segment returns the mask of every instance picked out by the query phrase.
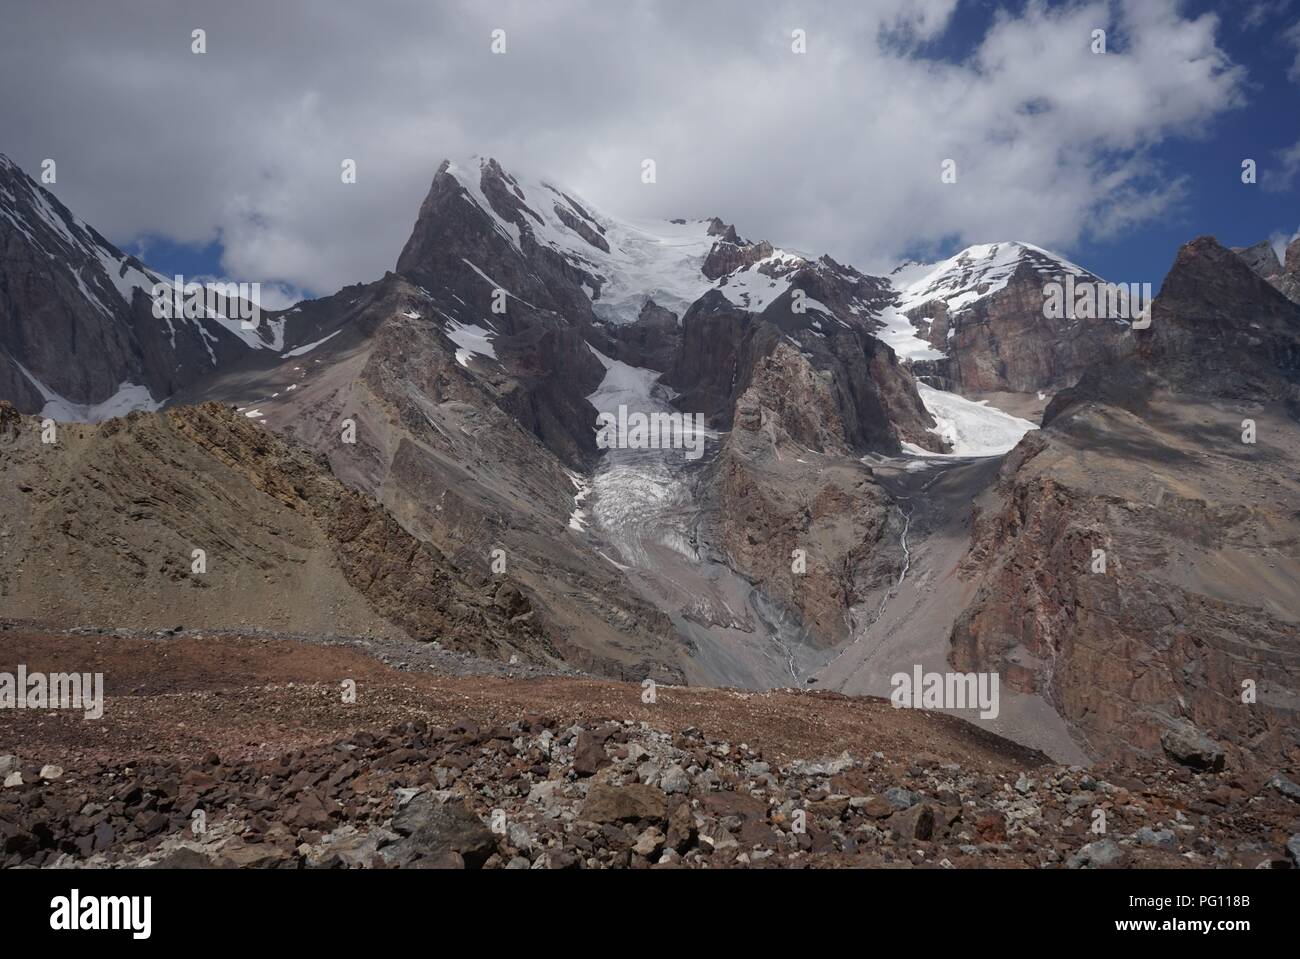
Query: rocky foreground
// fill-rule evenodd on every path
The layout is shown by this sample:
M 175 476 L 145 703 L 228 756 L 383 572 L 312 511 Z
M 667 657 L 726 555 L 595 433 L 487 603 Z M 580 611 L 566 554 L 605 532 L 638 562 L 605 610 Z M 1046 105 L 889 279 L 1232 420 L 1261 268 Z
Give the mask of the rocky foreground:
M 8 649 L 44 668 L 72 657 L 107 673 L 105 718 L 95 723 L 61 713 L 3 710 L 0 737 L 15 753 L 0 757 L 0 863 L 7 867 L 523 868 L 916 867 L 1288 867 L 1300 858 L 1300 790 L 1293 770 L 1219 768 L 1225 758 L 1204 743 L 1170 741 L 1166 758 L 1088 768 L 1064 767 L 950 717 L 893 708 L 883 701 L 791 690 L 763 694 L 661 686 L 649 703 L 641 686 L 557 676 L 454 675 L 386 666 L 369 651 L 264 639 L 130 639 L 8 633 Z M 329 675 L 356 681 L 357 701 L 347 704 Z

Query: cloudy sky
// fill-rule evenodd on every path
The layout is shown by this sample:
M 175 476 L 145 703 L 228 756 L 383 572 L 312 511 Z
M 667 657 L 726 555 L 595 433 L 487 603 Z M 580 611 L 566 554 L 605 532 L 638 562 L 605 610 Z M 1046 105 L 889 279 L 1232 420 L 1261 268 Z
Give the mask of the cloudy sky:
M 227 0 L 203 3 L 173 0 L 7 0 L 0 50 L 0 149 L 34 175 L 47 156 L 58 161 L 55 193 L 86 221 L 160 270 L 227 276 L 320 295 L 392 268 L 440 159 L 478 153 L 554 178 L 612 215 L 722 216 L 746 235 L 882 271 L 906 256 L 944 256 L 969 243 L 1018 238 L 1061 251 L 1115 281 L 1160 280 L 1181 241 L 1206 232 L 1232 244 L 1291 237 L 1300 220 L 1300 0 L 1101 0 L 1079 3 L 973 0 L 375 0 Z M 1256 159 L 1259 184 L 1241 184 L 1241 162 Z M 358 182 L 342 184 L 339 164 L 354 158 Z M 644 158 L 656 160 L 657 183 L 640 182 Z M 957 183 L 940 182 L 943 160 L 956 160 Z M 206 30 L 207 53 L 192 53 L 192 30 Z M 1106 54 L 1092 52 L 1092 32 L 1106 30 Z M 792 51 L 793 30 L 806 31 L 806 54 Z M 506 53 L 490 49 L 495 29 L 505 30 Z

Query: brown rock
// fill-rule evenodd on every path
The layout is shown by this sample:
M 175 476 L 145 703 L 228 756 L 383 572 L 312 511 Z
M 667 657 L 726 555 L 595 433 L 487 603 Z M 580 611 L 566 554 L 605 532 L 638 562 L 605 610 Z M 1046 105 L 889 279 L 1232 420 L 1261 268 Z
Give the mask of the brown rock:
M 935 825 L 935 815 L 932 807 L 926 803 L 919 803 L 909 808 L 896 812 L 887 821 L 890 828 L 903 838 L 927 841 L 933 836 Z
M 675 808 L 669 818 L 666 840 L 668 847 L 679 853 L 686 851 L 696 839 L 697 833 L 691 808 L 690 802 L 681 802 Z
M 1000 842 L 1005 841 L 1007 835 L 1005 817 L 1000 814 L 991 814 L 980 817 L 975 824 L 976 836 L 983 842 Z
M 588 731 L 584 730 L 578 734 L 574 749 L 573 768 L 578 775 L 584 777 L 592 775 L 604 766 L 609 764 L 610 760 L 603 745 L 598 742 Z
M 667 818 L 666 810 L 667 798 L 661 790 L 642 784 L 632 784 L 618 786 L 602 783 L 593 783 L 581 809 L 580 818 L 593 823 L 615 823 L 632 822 L 665 823 Z

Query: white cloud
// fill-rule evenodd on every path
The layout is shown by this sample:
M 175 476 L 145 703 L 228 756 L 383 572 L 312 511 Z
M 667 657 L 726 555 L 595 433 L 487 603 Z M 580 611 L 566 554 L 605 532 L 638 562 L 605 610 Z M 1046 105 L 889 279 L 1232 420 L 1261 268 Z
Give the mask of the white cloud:
M 1261 179 L 1261 184 L 1267 191 L 1278 192 L 1290 189 L 1295 182 L 1300 171 L 1300 138 L 1294 144 L 1276 153 L 1277 165 L 1273 168 L 1264 170 Z
M 224 242 L 227 274 L 329 293 L 346 283 L 372 280 L 393 266 L 439 160 L 476 151 L 552 175 L 609 212 L 631 215 L 723 216 L 742 232 L 880 270 L 911 247 L 1017 238 L 1067 250 L 1084 236 L 1126 229 L 1163 214 L 1182 195 L 1179 180 L 1152 162 L 1152 148 L 1170 136 L 1196 136 L 1208 119 L 1237 103 L 1244 76 L 1215 45 L 1216 17 L 1185 17 L 1177 0 L 1103 0 L 1057 8 L 1032 0 L 1019 20 L 1001 14 L 968 57 L 955 64 L 926 55 L 950 23 L 956 1 L 801 4 L 484 0 L 444 3 L 404 0 L 384 9 L 342 1 L 97 4 L 66 10 L 30 1 L 0 40 L 0 83 L 34 91 L 0 104 L 8 151 L 30 171 L 47 155 L 59 158 L 58 195 L 90 222 L 122 241 L 150 232 L 188 243 Z M 1098 25 L 1109 29 L 1111 53 L 1090 53 L 1090 32 Z M 507 30 L 508 54 L 491 55 L 488 35 L 496 26 Z M 207 29 L 208 54 L 190 54 L 190 29 Z M 657 159 L 658 184 L 640 184 L 640 161 Z M 808 54 L 790 52 L 790 31 L 807 30 Z M 357 160 L 358 183 L 340 183 L 340 162 Z M 940 161 L 958 163 L 957 184 L 940 184 Z
M 1300 227 L 1298 227 L 1294 233 L 1288 233 L 1283 230 L 1276 231 L 1270 235 L 1269 240 L 1275 251 L 1278 257 L 1279 261 L 1285 263 L 1287 249 L 1290 244 L 1300 238 Z
M 1288 78 L 1293 82 L 1300 83 L 1300 21 L 1297 21 L 1284 30 L 1281 36 L 1281 41 L 1294 50 L 1294 59 L 1288 71 Z

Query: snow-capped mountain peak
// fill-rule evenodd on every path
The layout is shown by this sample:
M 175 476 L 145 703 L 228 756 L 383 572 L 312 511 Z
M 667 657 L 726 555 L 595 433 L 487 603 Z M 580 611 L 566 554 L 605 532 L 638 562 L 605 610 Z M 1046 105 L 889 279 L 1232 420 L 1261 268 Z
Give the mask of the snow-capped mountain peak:
M 1063 257 L 1037 246 L 1019 240 L 973 245 L 942 261 L 926 264 L 911 262 L 897 267 L 889 277 L 899 296 L 897 306 L 903 313 L 932 302 L 942 302 L 949 313 L 958 313 L 980 300 L 1004 289 L 1014 274 L 1025 264 L 1045 281 L 1068 274 L 1078 277 L 1094 277 L 1092 273 Z
M 574 192 L 545 178 L 504 168 L 494 159 L 474 155 L 464 160 L 446 160 L 440 172 L 455 179 L 465 191 L 465 199 L 488 215 L 496 231 L 523 257 L 526 234 L 535 245 L 549 248 L 578 270 L 591 275 L 593 282 L 584 287 L 596 316 L 613 323 L 633 323 L 647 298 L 680 314 L 712 285 L 701 269 L 715 241 L 710 220 L 627 220 L 606 215 Z
M 8 334 L 0 346 L 0 389 L 27 407 L 61 420 L 98 420 L 134 409 L 153 409 L 180 387 L 254 351 L 280 352 L 285 342 L 285 321 L 264 315 L 258 327 L 246 330 L 239 317 L 248 315 L 245 305 L 216 290 L 196 299 L 187 289 L 185 310 L 155 311 L 154 291 L 172 296 L 174 282 L 125 253 L 75 214 L 7 157 L 0 154 L 0 288 L 10 291 L 0 302 L 0 328 Z

